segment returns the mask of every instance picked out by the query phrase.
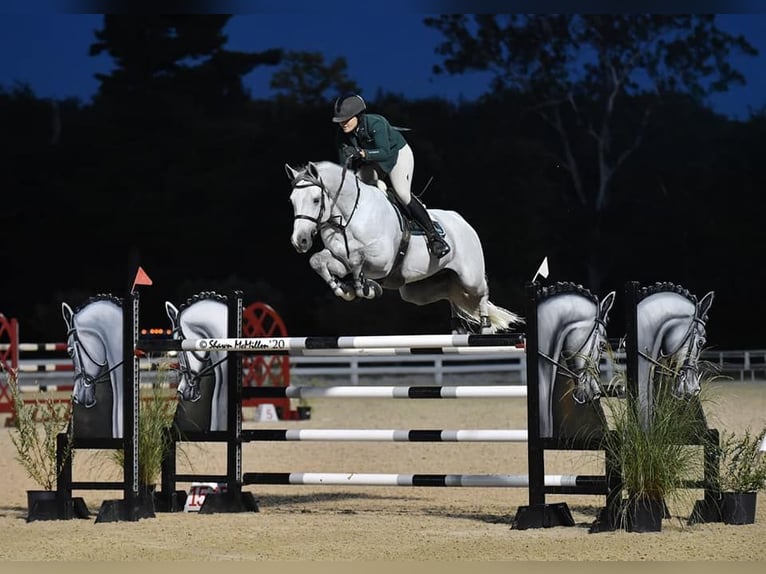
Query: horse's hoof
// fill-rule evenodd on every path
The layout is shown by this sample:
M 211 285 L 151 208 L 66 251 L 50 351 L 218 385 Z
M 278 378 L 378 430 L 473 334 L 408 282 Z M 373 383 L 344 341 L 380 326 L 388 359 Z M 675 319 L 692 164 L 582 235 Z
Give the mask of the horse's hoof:
M 374 298 L 382 296 L 383 292 L 382 288 L 377 282 L 373 281 L 367 281 L 364 286 L 364 296 L 369 299 L 374 299 Z
M 356 298 L 356 294 L 352 291 L 341 288 L 338 288 L 334 290 L 335 295 L 347 301 L 351 301 Z

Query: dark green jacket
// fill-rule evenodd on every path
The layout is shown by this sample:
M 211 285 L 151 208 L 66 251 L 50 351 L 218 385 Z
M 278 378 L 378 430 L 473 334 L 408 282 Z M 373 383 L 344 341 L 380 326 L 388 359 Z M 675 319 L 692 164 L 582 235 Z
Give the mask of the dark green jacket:
M 337 144 L 340 164 L 344 164 L 345 158 L 343 151 L 344 145 L 351 145 L 366 150 L 366 157 L 361 162 L 373 162 L 378 164 L 386 173 L 390 172 L 396 162 L 399 150 L 405 146 L 407 142 L 399 131 L 393 128 L 389 122 L 381 115 L 367 113 L 360 115 L 359 124 L 354 132 L 347 134 L 340 131 Z

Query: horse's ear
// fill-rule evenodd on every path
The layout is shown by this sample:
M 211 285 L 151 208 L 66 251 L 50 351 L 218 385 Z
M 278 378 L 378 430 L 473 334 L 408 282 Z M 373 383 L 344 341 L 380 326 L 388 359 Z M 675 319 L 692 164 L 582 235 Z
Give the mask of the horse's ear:
M 68 330 L 71 330 L 73 326 L 73 318 L 74 314 L 72 309 L 66 302 L 62 302 L 62 314 Z
M 170 302 L 166 300 L 165 305 L 166 312 L 171 321 L 172 326 L 175 328 L 177 324 L 178 309 Z
M 291 167 L 289 164 L 285 164 L 285 170 L 289 179 L 292 181 L 296 178 L 299 172 Z
M 319 171 L 315 163 L 310 161 L 309 160 L 307 167 L 309 174 L 318 179 L 319 177 Z
M 714 296 L 714 291 L 709 291 L 698 304 L 698 316 L 706 321 L 708 312 L 712 304 Z
M 608 314 L 612 307 L 614 303 L 616 292 L 612 291 L 605 296 L 602 300 L 599 305 L 599 315 L 602 321 L 606 322 Z

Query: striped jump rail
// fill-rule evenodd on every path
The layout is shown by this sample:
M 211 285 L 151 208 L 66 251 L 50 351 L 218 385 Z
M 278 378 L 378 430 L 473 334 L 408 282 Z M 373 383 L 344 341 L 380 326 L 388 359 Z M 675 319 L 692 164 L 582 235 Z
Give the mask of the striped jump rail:
M 296 386 L 291 385 L 284 387 L 242 387 L 242 398 L 293 398 L 298 399 L 321 398 L 387 398 L 410 399 L 448 399 L 471 398 L 527 398 L 527 387 L 520 385 L 479 385 L 445 386 L 338 386 L 327 387 Z M 611 385 L 603 388 L 604 396 L 621 398 L 625 396 L 625 388 L 620 385 Z
M 293 398 L 298 399 L 321 398 L 389 398 L 412 399 L 447 399 L 470 398 L 523 398 L 527 396 L 527 386 L 494 385 L 458 386 L 337 386 L 327 387 L 295 386 L 291 385 L 284 387 L 248 387 L 242 388 L 242 398 Z
M 424 429 L 416 430 L 362 429 L 259 429 L 242 431 L 242 441 L 362 441 L 377 442 L 528 442 L 528 431 L 524 429 L 471 429 L 449 430 Z
M 148 352 L 193 351 L 244 352 L 259 352 L 269 354 L 316 349 L 342 349 L 407 348 L 411 349 L 422 348 L 489 347 L 506 347 L 515 349 L 524 342 L 524 336 L 520 334 L 487 335 L 467 334 L 437 335 L 345 336 L 335 337 L 286 337 L 186 339 L 181 340 L 169 339 L 162 340 L 140 339 L 135 348 Z
M 19 343 L 16 347 L 19 352 L 65 352 L 67 349 L 67 343 Z M 0 351 L 5 351 L 10 350 L 11 345 L 7 343 L 0 343 Z
M 368 486 L 396 487 L 400 486 L 415 487 L 474 487 L 529 488 L 529 476 L 522 474 L 391 474 L 369 473 L 305 473 L 299 472 L 281 473 L 277 472 L 255 473 L 243 473 L 243 484 L 248 485 L 258 484 L 263 485 Z M 607 484 L 604 476 L 592 475 L 545 475 L 544 482 L 549 491 L 561 494 L 607 494 Z

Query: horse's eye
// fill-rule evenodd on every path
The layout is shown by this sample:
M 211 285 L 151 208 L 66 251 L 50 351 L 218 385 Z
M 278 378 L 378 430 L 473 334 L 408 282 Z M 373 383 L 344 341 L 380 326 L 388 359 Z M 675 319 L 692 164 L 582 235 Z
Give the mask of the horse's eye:
M 73 346 L 67 346 L 66 348 L 66 352 L 69 357 L 72 358 L 73 358 L 74 354 L 74 350 Z

